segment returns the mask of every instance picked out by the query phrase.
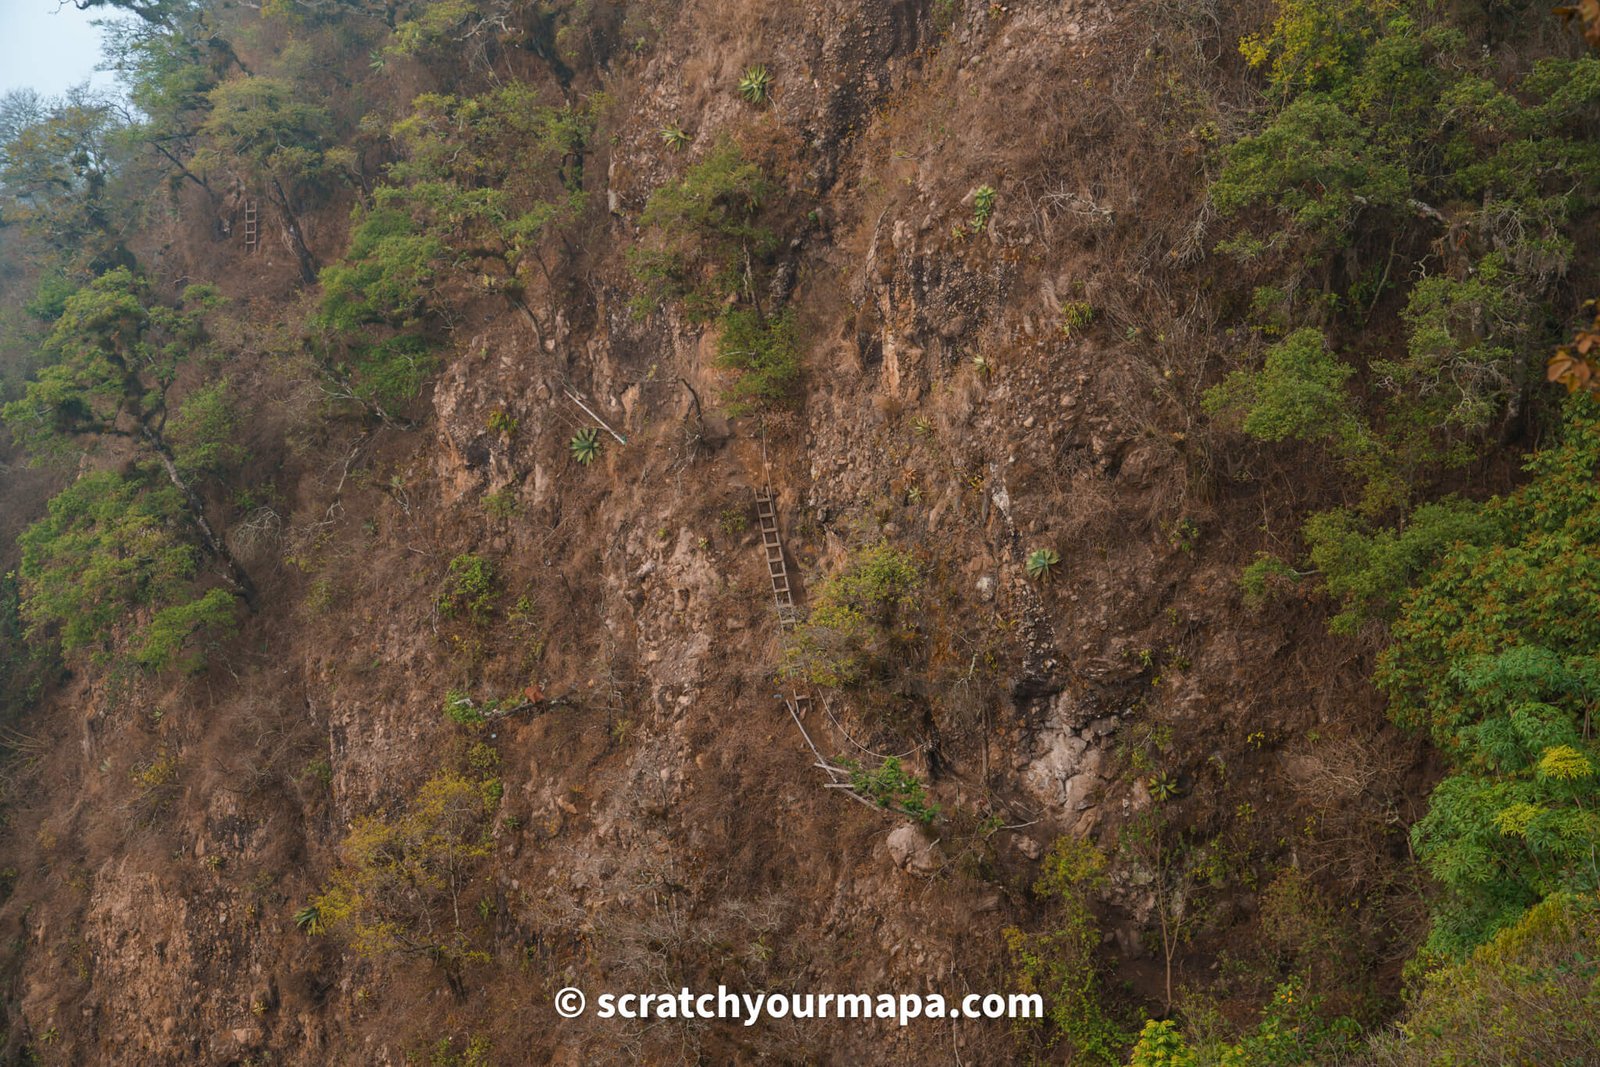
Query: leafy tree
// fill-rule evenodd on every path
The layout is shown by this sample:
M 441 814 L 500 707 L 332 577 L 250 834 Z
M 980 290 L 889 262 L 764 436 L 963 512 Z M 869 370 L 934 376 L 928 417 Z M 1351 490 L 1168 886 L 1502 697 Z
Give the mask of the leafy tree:
M 203 504 L 182 469 L 167 430 L 170 393 L 181 367 L 204 341 L 203 315 L 219 302 L 214 292 L 206 286 L 191 286 L 176 306 L 155 301 L 146 280 L 123 267 L 107 272 L 66 299 L 44 347 L 55 361 L 41 369 L 20 398 L 0 408 L 0 415 L 17 440 L 36 454 L 57 454 L 115 441 L 160 464 L 180 494 L 194 527 L 210 553 L 225 565 L 230 579 L 253 604 L 254 586 L 208 523 Z M 180 418 L 178 446 L 186 463 L 219 456 L 216 392 L 201 389 L 193 415 Z
M 1013 979 L 1020 992 L 1042 994 L 1047 1008 L 1047 1018 L 1019 1024 L 1047 1049 L 1064 1040 L 1072 1050 L 1072 1062 L 1119 1063 L 1129 1038 L 1106 1013 L 1102 1003 L 1100 968 L 1100 931 L 1090 906 L 1093 893 L 1105 884 L 1106 857 L 1090 842 L 1063 836 L 1053 844 L 1042 865 L 1041 874 L 1033 888 L 1034 895 L 1050 906 L 1050 930 L 1040 933 L 1027 933 L 1015 927 L 1003 931 L 1013 968 Z
M 1294 236 L 1305 236 L 1311 253 L 1324 253 L 1348 241 L 1361 215 L 1396 210 L 1404 206 L 1412 183 L 1406 169 L 1373 144 L 1364 125 L 1328 98 L 1309 94 L 1292 102 L 1259 134 L 1241 139 L 1228 150 L 1227 164 L 1210 191 L 1221 213 L 1231 216 L 1256 205 L 1269 209 L 1281 230 L 1273 240 L 1280 243 Z M 1238 249 L 1246 247 L 1235 241 L 1227 247 Z
M 1334 632 L 1353 633 L 1361 622 L 1373 618 L 1392 618 L 1399 597 L 1412 581 L 1456 543 L 1492 535 L 1496 522 L 1475 504 L 1452 498 L 1416 507 L 1405 523 L 1395 528 L 1380 526 L 1347 509 L 1335 509 L 1313 515 L 1307 520 L 1304 531 L 1311 563 L 1322 576 L 1325 589 L 1341 603 L 1342 609 L 1329 623 Z
M 392 207 L 370 209 L 359 205 L 355 210 L 350 244 L 341 262 L 323 269 L 320 276 L 323 294 L 318 323 L 343 333 L 356 333 L 367 325 L 384 324 L 405 328 L 416 324 L 432 302 L 436 281 L 448 249 L 438 235 L 423 232 L 408 212 Z
M 122 76 L 138 117 L 128 130 L 128 138 L 146 144 L 182 177 L 202 187 L 209 187 L 205 178 L 191 170 L 187 162 L 195 151 L 199 130 L 211 107 L 210 94 L 232 70 L 245 70 L 227 37 L 217 28 L 212 10 L 204 5 L 183 5 L 160 21 L 121 21 L 104 24 L 107 64 Z
M 59 640 L 62 650 L 110 649 L 130 610 L 143 609 L 153 612 L 143 630 L 128 637 L 136 662 L 157 670 L 177 662 L 187 641 L 201 631 L 221 631 L 232 627 L 234 597 L 218 589 L 195 597 L 189 592 L 198 561 L 194 549 L 178 535 L 185 505 L 174 488 L 156 486 L 143 476 L 126 477 L 104 470 L 82 476 L 50 501 L 46 516 L 21 534 L 21 611 L 30 641 Z
M 1421 279 L 1411 291 L 1403 318 L 1407 332 L 1405 357 L 1374 360 L 1370 367 L 1379 384 L 1397 399 L 1390 409 L 1387 430 L 1398 452 L 1414 466 L 1436 460 L 1459 466 L 1470 461 L 1476 451 L 1471 446 L 1498 420 L 1516 415 L 1530 378 L 1527 323 L 1533 312 L 1525 289 L 1512 280 L 1502 254 L 1486 255 L 1464 280 L 1442 275 Z
M 1600 943 L 1600 901 L 1591 893 L 1558 892 L 1529 909 L 1522 918 L 1465 957 L 1436 968 L 1424 977 L 1400 1025 L 1374 1040 L 1371 1061 L 1383 1067 L 1423 1067 L 1436 1064 L 1581 1063 L 1591 1059 L 1600 1042 L 1600 969 L 1596 966 L 1595 946 Z
M 222 378 L 190 390 L 168 424 L 166 436 L 171 442 L 174 462 L 181 474 L 187 479 L 203 474 L 222 472 L 238 463 L 245 455 L 245 448 L 239 443 L 240 421 L 228 379 Z
M 126 120 L 114 102 L 82 86 L 70 90 L 59 100 L 43 101 L 34 94 L 9 94 L 0 111 L 0 221 L 19 223 L 62 257 L 84 269 L 97 270 L 132 260 L 113 231 L 113 219 L 128 208 L 112 196 L 112 188 L 124 156 L 122 136 Z
M 473 98 L 426 93 L 412 101 L 412 114 L 394 125 L 392 134 L 404 157 L 389 168 L 389 184 L 374 195 L 379 207 L 407 211 L 419 232 L 463 262 L 473 262 L 498 272 L 485 284 L 519 290 L 516 274 L 528 259 L 547 271 L 537 252 L 541 241 L 576 220 L 584 208 L 583 165 L 594 121 L 593 107 L 551 106 L 528 83 L 516 82 Z
M 1236 371 L 1206 395 L 1205 406 L 1209 412 L 1238 418 L 1242 430 L 1251 436 L 1265 441 L 1302 440 L 1331 440 L 1338 442 L 1359 434 L 1353 402 L 1345 388 L 1355 369 L 1339 360 L 1328 348 L 1324 334 L 1309 326 L 1296 331 L 1269 348 L 1261 371 Z
M 1273 24 L 1268 32 L 1249 35 L 1240 42 L 1240 50 L 1252 67 L 1268 68 L 1271 85 L 1285 96 L 1301 90 L 1340 86 L 1354 75 L 1392 5 L 1376 0 L 1280 0 Z
M 295 206 L 301 195 L 336 173 L 340 154 L 329 151 L 326 141 L 332 121 L 326 109 L 306 101 L 291 83 L 267 77 L 244 75 L 227 80 L 206 94 L 210 110 L 201 128 L 205 146 L 195 155 L 195 167 L 202 173 L 228 169 L 239 163 L 247 168 L 245 176 L 265 183 L 270 200 L 280 210 L 305 282 L 316 282 L 318 264 L 304 240 Z
M 425 957 L 440 965 L 454 988 L 460 993 L 464 966 L 489 958 L 477 945 L 473 924 L 475 897 L 482 894 L 477 877 L 481 862 L 492 853 L 486 821 L 499 802 L 501 787 L 497 779 L 474 780 L 446 770 L 427 781 L 400 814 L 390 819 L 371 815 L 358 819 L 340 846 L 341 862 L 327 886 L 311 903 L 321 928 L 344 940 L 362 955 L 400 954 Z
M 1390 714 L 1403 725 L 1428 730 L 1446 756 L 1452 771 L 1433 793 L 1428 814 L 1412 832 L 1418 852 L 1442 886 L 1429 947 L 1435 953 L 1456 956 L 1516 921 L 1525 909 L 1554 891 L 1593 889 L 1598 879 L 1592 852 L 1600 836 L 1591 782 L 1600 754 L 1590 739 L 1592 711 L 1600 697 L 1600 547 L 1600 422 L 1587 402 L 1577 402 L 1561 443 L 1530 461 L 1531 481 L 1517 492 L 1484 505 L 1478 527 L 1453 544 L 1405 599 L 1374 679 L 1390 698 Z

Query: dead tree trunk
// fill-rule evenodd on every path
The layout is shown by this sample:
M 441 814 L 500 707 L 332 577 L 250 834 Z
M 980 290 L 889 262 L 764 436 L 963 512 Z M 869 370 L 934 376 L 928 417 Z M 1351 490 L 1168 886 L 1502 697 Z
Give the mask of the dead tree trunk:
M 307 246 L 302 235 L 298 219 L 292 209 L 287 195 L 277 178 L 273 176 L 272 181 L 273 194 L 272 199 L 283 215 L 286 231 L 289 235 L 291 247 L 297 258 L 302 279 L 307 284 L 314 284 L 317 280 L 318 265 L 315 258 Z

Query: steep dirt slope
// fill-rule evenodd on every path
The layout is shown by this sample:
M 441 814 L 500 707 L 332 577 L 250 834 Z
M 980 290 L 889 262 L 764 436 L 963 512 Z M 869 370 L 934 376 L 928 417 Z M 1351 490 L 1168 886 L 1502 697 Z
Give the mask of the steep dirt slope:
M 489 298 L 465 309 L 421 427 L 309 426 L 315 387 L 280 375 L 265 353 L 251 395 L 265 413 L 297 428 L 276 508 L 230 533 L 262 581 L 266 607 L 203 676 L 166 683 L 85 674 L 63 681 L 43 710 L 26 791 L 12 813 L 5 937 L 15 939 L 13 1040 L 53 1063 L 398 1063 L 443 1039 L 490 1038 L 493 1062 L 1013 1062 L 1022 1053 L 1006 1022 L 636 1026 L 555 1017 L 555 988 L 990 992 L 1012 988 L 1003 929 L 1042 929 L 1050 917 L 1029 892 L 1043 849 L 1064 833 L 1116 847 L 1120 827 L 1151 812 L 1206 850 L 1216 867 L 1182 941 L 1164 953 L 1154 873 L 1125 863 L 1100 903 L 1113 992 L 1129 1009 L 1162 1010 L 1168 963 L 1180 984 L 1212 977 L 1219 952 L 1255 928 L 1255 889 L 1294 862 L 1347 900 L 1382 903 L 1402 856 L 1415 749 L 1386 733 L 1359 654 L 1327 640 L 1319 610 L 1295 606 L 1260 618 L 1239 601 L 1237 569 L 1295 529 L 1289 517 L 1327 486 L 1315 477 L 1266 482 L 1268 466 L 1226 470 L 1194 411 L 1230 309 L 1172 295 L 1208 291 L 1199 113 L 1227 114 L 1236 12 L 1197 22 L 1089 3 L 952 8 L 936 2 L 785 5 L 703 0 L 676 8 L 650 48 L 611 67 L 611 140 L 591 179 L 607 209 L 557 288 L 532 294 L 533 324 Z M 777 295 L 797 309 L 805 348 L 805 397 L 793 414 L 727 419 L 707 333 L 666 310 L 638 320 L 625 258 L 647 195 L 727 133 L 784 177 L 791 228 Z M 931 689 L 885 712 L 819 690 L 804 728 L 832 759 L 902 753 L 946 813 L 921 849 L 908 821 L 834 791 L 782 702 L 780 634 L 754 525 L 754 490 L 774 488 L 791 569 L 802 589 L 881 537 L 919 560 Z M 492 769 L 504 785 L 475 926 L 488 954 L 454 980 L 424 959 L 370 958 L 297 930 L 292 915 L 325 884 L 352 821 L 401 806 L 440 767 Z M 450 561 L 467 552 L 492 562 L 496 600 L 489 626 L 471 626 L 438 610 Z M 451 689 L 486 699 L 538 685 L 540 702 L 470 732 L 440 713 Z M 273 276 L 226 282 L 265 325 L 300 314 Z M 570 391 L 619 432 L 590 468 L 570 462 L 567 439 L 590 423 Z M 1366 934 L 1380 990 L 1393 990 L 1392 916 L 1376 906 Z M 774 72 L 772 105 L 756 114 L 727 88 L 755 61 Z M 1042 546 L 1061 554 L 1053 582 L 1029 581 L 1024 556 Z M 972 191 L 998 190 L 992 223 L 974 233 Z M 676 122 L 695 135 L 683 156 L 662 149 L 658 129 Z M 215 253 L 170 249 L 173 275 Z M 500 493 L 515 509 L 488 514 L 483 497 Z

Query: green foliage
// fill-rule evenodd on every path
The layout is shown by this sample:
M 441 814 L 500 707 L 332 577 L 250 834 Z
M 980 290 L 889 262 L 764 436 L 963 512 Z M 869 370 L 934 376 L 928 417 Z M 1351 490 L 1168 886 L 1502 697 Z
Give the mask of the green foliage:
M 596 428 L 588 427 L 579 431 L 569 442 L 568 448 L 573 460 L 586 467 L 597 458 L 601 450 L 601 442 Z
M 355 332 L 371 324 L 386 324 L 402 328 L 416 324 L 429 304 L 446 248 L 438 234 L 422 233 L 409 214 L 396 208 L 368 208 L 359 204 L 354 211 L 350 244 L 341 262 L 325 267 L 319 277 L 323 294 L 317 324 L 342 332 Z
M 1277 987 L 1254 1031 L 1245 1035 L 1234 1053 L 1232 1062 L 1249 1066 L 1273 1067 L 1331 1062 L 1355 1049 L 1360 1032 L 1358 1024 L 1346 1017 L 1328 1019 L 1322 1009 L 1322 998 L 1310 994 L 1302 977 L 1293 976 Z
M 492 616 L 499 593 L 495 570 L 491 562 L 476 554 L 466 553 L 453 558 L 448 566 L 444 587 L 437 600 L 438 611 L 448 617 L 463 617 L 476 624 L 483 624 Z
M 176 665 L 193 672 L 204 666 L 204 657 L 191 646 L 199 635 L 215 637 L 233 633 L 237 626 L 237 598 L 226 590 L 214 587 L 196 599 L 183 601 L 163 607 L 153 613 L 148 624 L 141 632 L 132 654 L 132 660 L 147 671 L 159 672 Z
M 242 461 L 247 452 L 239 441 L 240 423 L 227 378 L 222 378 L 190 390 L 167 425 L 166 436 L 171 441 L 174 458 L 179 470 L 186 475 L 222 472 Z
M 1130 1056 L 1128 1067 L 1198 1067 L 1198 1061 L 1174 1023 L 1169 1020 L 1152 1020 L 1147 1021 L 1136 1042 Z
M 1386 17 L 1397 5 L 1383 0 L 1278 0 L 1276 18 L 1269 32 L 1247 36 L 1240 44 L 1240 51 L 1252 67 L 1267 67 L 1271 83 L 1280 93 L 1342 85 L 1351 79 Z
M 389 168 L 388 183 L 374 191 L 375 217 L 383 213 L 386 241 L 367 255 L 388 279 L 377 308 L 394 322 L 396 314 L 414 317 L 429 303 L 434 280 L 449 271 L 476 271 L 475 285 L 516 296 L 522 287 L 517 275 L 526 261 L 537 259 L 540 243 L 578 220 L 588 200 L 583 188 L 583 164 L 595 119 L 593 106 L 548 105 L 531 83 L 514 81 L 475 97 L 425 93 L 412 100 L 412 113 L 395 124 L 390 132 L 403 157 Z M 351 255 L 358 264 L 363 258 L 353 246 Z
M 639 221 L 647 237 L 630 255 L 633 272 L 644 283 L 649 300 L 682 300 L 692 317 L 707 318 L 734 293 L 750 298 L 748 271 L 771 255 L 779 245 L 776 234 L 761 222 L 761 215 L 774 190 L 759 166 L 747 160 L 733 142 L 724 140 L 678 180 L 661 185 L 651 196 Z
M 1163 803 L 1176 798 L 1182 792 L 1177 780 L 1165 771 L 1151 775 L 1146 781 L 1146 786 L 1152 798 L 1158 802 Z
M 1456 956 L 1517 921 L 1523 911 L 1554 891 L 1592 891 L 1597 879 L 1591 853 L 1600 831 L 1592 805 L 1591 771 L 1600 755 L 1588 737 L 1591 712 L 1600 697 L 1600 668 L 1593 657 L 1600 638 L 1600 421 L 1587 401 L 1575 401 L 1561 444 L 1535 456 L 1528 467 L 1532 479 L 1514 494 L 1488 502 L 1405 598 L 1374 678 L 1390 699 L 1390 714 L 1403 725 L 1430 730 L 1452 770 L 1435 790 L 1428 813 L 1412 831 L 1417 852 L 1445 890 L 1436 905 L 1430 951 Z
M 922 782 L 915 776 L 905 771 L 898 757 L 886 757 L 876 769 L 865 769 L 853 761 L 844 761 L 842 765 L 850 771 L 850 785 L 858 793 L 871 799 L 885 809 L 901 812 L 924 824 L 930 824 L 941 814 L 939 805 L 929 803 Z
M 770 98 L 772 79 L 764 65 L 757 64 L 747 68 L 742 74 L 737 87 L 739 95 L 748 103 L 759 106 L 768 102 Z
M 917 626 L 911 616 L 923 581 L 913 558 L 884 541 L 855 551 L 842 570 L 821 582 L 813 595 L 810 616 L 798 629 L 786 653 L 785 673 L 817 685 L 844 687 L 858 686 L 883 673 L 900 652 L 917 638 Z
M 1256 609 L 1263 607 L 1274 594 L 1292 587 L 1303 576 L 1280 557 L 1261 551 L 1254 561 L 1243 570 L 1240 577 L 1240 585 L 1247 605 Z
M 1349 1017 L 1328 1018 L 1322 1007 L 1322 999 L 1309 993 L 1305 981 L 1297 975 L 1278 985 L 1255 1027 L 1233 1042 L 1213 1038 L 1192 1045 L 1173 1021 L 1147 1021 L 1130 1056 L 1129 1067 L 1289 1067 L 1293 1065 L 1341 1062 L 1358 1049 L 1361 1030 Z
M 1038 548 L 1029 552 L 1025 560 L 1025 570 L 1029 577 L 1039 582 L 1048 582 L 1052 580 L 1061 560 L 1059 553 L 1050 548 Z
M 1322 332 L 1309 327 L 1298 330 L 1269 348 L 1261 371 L 1236 371 L 1205 395 L 1206 411 L 1237 420 L 1244 432 L 1261 440 L 1332 440 L 1340 443 L 1358 434 L 1353 406 L 1345 387 L 1354 369 L 1341 361 L 1329 350 Z
M 177 306 L 155 302 L 144 278 L 123 267 L 104 273 L 66 299 L 44 346 L 53 362 L 42 368 L 20 398 L 0 409 L 0 415 L 21 445 L 38 454 L 61 453 L 79 444 L 83 439 L 124 432 L 118 421 L 125 419 L 157 439 L 165 411 L 165 397 L 185 360 L 195 354 L 204 341 L 202 316 L 220 301 L 208 286 L 191 286 Z
M 1398 1029 L 1375 1040 L 1374 1061 L 1392 1067 L 1426 1067 L 1438 1064 L 1559 1064 L 1587 1062 L 1600 1045 L 1600 903 L 1592 894 L 1553 893 L 1469 956 L 1435 969 L 1425 977 Z
M 1526 290 L 1508 270 L 1503 256 L 1497 252 L 1483 258 L 1464 281 L 1442 275 L 1421 279 L 1412 289 L 1403 318 L 1408 335 L 1404 358 L 1373 360 L 1370 371 L 1394 399 L 1389 405 L 1388 432 L 1397 451 L 1413 466 L 1436 460 L 1459 466 L 1471 460 L 1476 451 L 1464 444 L 1480 439 L 1517 402 L 1530 377 L 1527 323 L 1533 312 Z
M 128 205 L 119 197 L 118 178 L 128 162 L 123 136 L 125 124 L 116 101 L 94 93 L 85 86 L 71 90 L 61 99 L 48 101 L 31 94 L 12 92 L 0 99 L 0 217 L 19 224 L 69 264 L 100 271 L 128 258 L 116 230 Z
M 479 708 L 469 695 L 463 691 L 452 690 L 447 694 L 444 705 L 444 711 L 447 718 L 458 725 L 473 727 L 481 726 L 486 720 L 483 709 Z
M 973 215 L 971 223 L 971 229 L 973 233 L 978 233 L 986 229 L 994 211 L 997 201 L 997 192 L 992 186 L 982 185 L 973 190 Z
M 725 313 L 721 319 L 722 332 L 718 342 L 717 366 L 739 372 L 738 378 L 724 394 L 732 415 L 783 408 L 793 402 L 801 371 L 797 348 L 795 317 L 792 309 L 765 319 L 754 309 L 736 308 Z
M 191 600 L 187 591 L 197 563 L 196 552 L 172 532 L 182 518 L 182 504 L 177 491 L 105 471 L 83 475 L 50 501 L 47 514 L 18 537 L 23 559 L 18 572 L 22 590 L 21 614 L 32 642 L 58 638 L 64 651 L 88 648 L 109 649 L 130 612 L 146 607 L 155 613 L 147 628 L 129 635 L 136 661 L 155 671 L 174 663 L 191 638 L 202 632 L 226 629 L 232 626 L 233 597 L 218 589 Z
M 326 931 L 365 956 L 395 953 L 425 957 L 439 963 L 456 982 L 465 963 L 488 960 L 468 919 L 475 913 L 462 898 L 490 891 L 478 876 L 482 862 L 493 852 L 487 822 L 498 802 L 498 779 L 474 780 L 446 770 L 429 779 L 395 817 L 367 816 L 358 819 L 340 846 L 340 864 L 322 892 L 310 902 Z
M 491 518 L 502 521 L 508 520 L 516 513 L 518 505 L 516 493 L 513 487 L 508 486 L 494 492 L 485 494 L 482 501 L 485 512 Z
M 1352 633 L 1366 619 L 1392 617 L 1399 595 L 1421 571 L 1457 542 L 1473 540 L 1492 534 L 1497 524 L 1479 507 L 1453 498 L 1419 506 L 1399 528 L 1380 527 L 1344 508 L 1319 513 L 1306 520 L 1305 535 L 1313 566 L 1321 573 L 1325 589 L 1341 603 L 1342 609 L 1329 623 L 1336 633 Z
M 1061 316 L 1060 331 L 1064 337 L 1070 337 L 1084 329 L 1093 322 L 1096 313 L 1093 306 L 1083 301 L 1068 301 L 1061 304 Z
M 357 399 L 376 406 L 382 411 L 390 411 L 415 399 L 438 368 L 439 361 L 426 339 L 414 334 L 401 334 L 370 345 L 357 345 L 352 352 L 350 362 L 339 366 L 336 371 L 349 382 L 351 394 Z
M 328 110 L 306 100 L 306 94 L 288 81 L 262 76 L 240 75 L 214 87 L 208 94 L 209 113 L 200 128 L 205 145 L 194 157 L 195 168 L 203 173 L 221 172 L 238 162 L 246 166 L 251 174 L 277 186 L 275 193 L 280 200 L 294 196 L 297 190 L 319 183 L 328 175 L 330 162 L 325 147 L 332 127 Z
M 1071 837 L 1058 838 L 1044 860 L 1033 893 L 1050 904 L 1050 930 L 1030 934 L 1013 927 L 1003 931 L 1011 961 L 1013 983 L 1020 992 L 1043 995 L 1047 1018 L 1016 1024 L 1047 1049 L 1064 1040 L 1072 1050 L 1072 1062 L 1119 1063 L 1130 1038 L 1106 1013 L 1102 1003 L 1100 965 L 1100 932 L 1090 906 L 1093 893 L 1105 883 L 1105 856 L 1090 843 Z
M 1299 98 L 1287 107 L 1259 134 L 1243 138 L 1229 148 L 1225 167 L 1212 186 L 1212 199 L 1223 216 L 1234 216 L 1248 208 L 1260 207 L 1270 212 L 1279 230 L 1269 244 L 1275 248 L 1294 236 L 1305 236 L 1315 249 L 1326 250 L 1346 241 L 1361 214 L 1403 208 L 1412 183 L 1404 166 L 1386 159 L 1381 149 L 1373 145 L 1363 124 L 1330 99 L 1313 95 Z
M 293 921 L 299 930 L 309 936 L 319 936 L 325 932 L 326 928 L 321 917 L 320 909 L 314 905 L 307 905 L 297 910 L 293 916 Z

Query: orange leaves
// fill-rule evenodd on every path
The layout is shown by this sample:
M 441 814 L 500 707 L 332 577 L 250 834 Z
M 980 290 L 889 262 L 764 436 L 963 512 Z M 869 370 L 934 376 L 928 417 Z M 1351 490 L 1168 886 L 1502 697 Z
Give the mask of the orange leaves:
M 1600 368 L 1595 361 L 1600 340 L 1600 310 L 1597 310 L 1595 319 L 1588 327 L 1579 329 L 1570 343 L 1559 348 L 1547 363 L 1547 380 L 1564 384 L 1570 393 L 1582 391 L 1600 395 Z M 1600 0 L 1582 0 L 1585 4 L 1594 8 L 1600 19 Z M 1585 306 L 1589 308 L 1600 308 L 1596 301 L 1589 301 Z M 1595 32 L 1600 33 L 1600 23 L 1595 23 Z
M 1581 31 L 1586 41 L 1594 48 L 1600 49 L 1600 0 L 1577 0 L 1572 5 L 1553 8 L 1554 13 L 1561 17 L 1563 21 L 1569 23 L 1576 19 L 1581 23 Z

